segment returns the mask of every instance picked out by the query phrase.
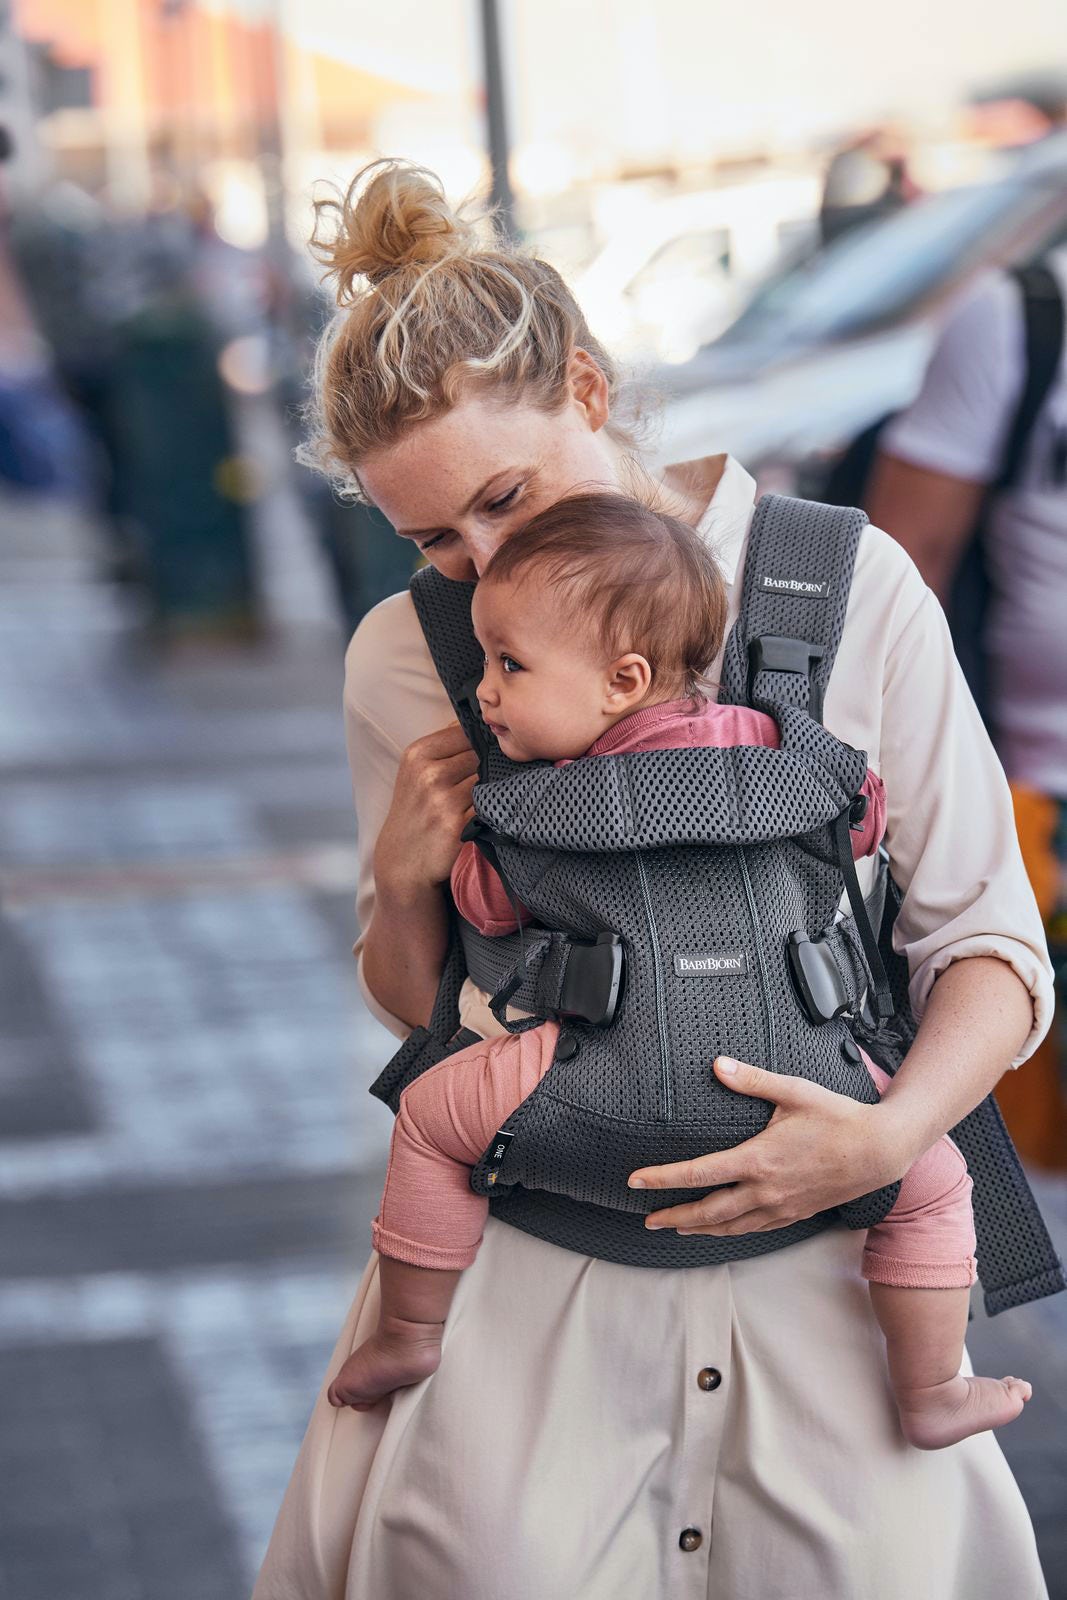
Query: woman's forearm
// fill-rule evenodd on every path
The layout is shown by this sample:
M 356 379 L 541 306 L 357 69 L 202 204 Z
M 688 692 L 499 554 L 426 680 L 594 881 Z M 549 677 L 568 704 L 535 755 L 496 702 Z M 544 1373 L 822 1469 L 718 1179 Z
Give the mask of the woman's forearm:
M 440 883 L 396 891 L 378 882 L 373 914 L 362 943 L 362 973 L 371 994 L 385 1010 L 412 1027 L 428 1025 L 447 951 L 448 920 L 444 888 Z
M 915 1041 L 881 1101 L 882 1112 L 892 1112 L 897 1139 L 908 1165 L 961 1120 L 991 1092 L 1029 1034 L 1033 1021 L 1032 999 L 1026 987 L 1007 962 L 993 957 L 972 957 L 952 963 L 933 984 Z

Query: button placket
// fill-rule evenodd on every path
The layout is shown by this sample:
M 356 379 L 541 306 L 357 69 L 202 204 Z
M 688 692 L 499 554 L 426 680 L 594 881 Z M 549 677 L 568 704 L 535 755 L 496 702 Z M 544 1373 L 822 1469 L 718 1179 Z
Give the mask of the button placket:
M 720 1455 L 723 1447 L 728 1408 L 725 1399 L 730 1372 L 733 1307 L 728 1265 L 712 1273 L 686 1272 L 682 1299 L 685 1321 L 684 1349 L 685 1363 L 676 1380 L 683 1385 L 684 1419 L 679 1466 L 673 1503 L 677 1519 L 669 1538 L 677 1554 L 672 1600 L 706 1600 L 714 1538 L 712 1515 Z M 709 1355 L 717 1357 L 718 1365 L 705 1364 Z M 712 1392 L 721 1388 L 722 1393 L 711 1399 Z

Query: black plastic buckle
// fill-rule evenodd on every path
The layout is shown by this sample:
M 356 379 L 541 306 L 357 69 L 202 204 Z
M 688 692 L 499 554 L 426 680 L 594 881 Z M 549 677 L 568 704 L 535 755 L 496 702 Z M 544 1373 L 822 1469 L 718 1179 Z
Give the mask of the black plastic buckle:
M 756 678 L 761 671 L 793 673 L 805 677 L 810 683 L 809 700 L 815 698 L 815 687 L 811 682 L 811 667 L 825 656 L 825 647 L 802 640 L 782 636 L 762 635 L 750 640 L 749 647 L 748 699 L 751 704 Z
M 797 931 L 789 934 L 787 941 L 788 959 L 793 980 L 801 1001 L 810 1019 L 818 1026 L 837 1018 L 851 1007 L 852 999 L 845 991 L 843 980 L 831 953 L 824 944 L 811 940 L 805 932 Z
M 579 1018 L 594 1026 L 606 1026 L 612 1021 L 617 1007 L 623 972 L 623 945 L 621 936 L 613 932 L 604 932 L 599 935 L 594 943 L 571 942 L 563 978 L 559 1009 L 561 1016 Z

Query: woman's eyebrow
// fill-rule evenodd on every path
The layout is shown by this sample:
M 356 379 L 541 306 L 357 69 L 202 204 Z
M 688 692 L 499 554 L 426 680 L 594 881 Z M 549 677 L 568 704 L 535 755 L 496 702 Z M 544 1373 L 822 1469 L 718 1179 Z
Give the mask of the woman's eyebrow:
M 467 515 L 498 478 L 511 475 L 506 469 L 494 473 L 470 498 L 459 515 Z M 445 524 L 431 527 L 418 529 L 395 529 L 396 533 L 401 537 L 415 539 L 447 530 Z

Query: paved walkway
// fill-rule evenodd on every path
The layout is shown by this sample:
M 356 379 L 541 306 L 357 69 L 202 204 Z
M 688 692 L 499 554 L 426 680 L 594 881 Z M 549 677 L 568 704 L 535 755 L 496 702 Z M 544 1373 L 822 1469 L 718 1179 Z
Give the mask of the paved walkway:
M 162 664 L 143 654 L 128 597 L 97 581 L 85 529 L 58 516 L 0 505 L 0 898 L 0 1332 L 5 1417 L 0 1435 L 0 1594 L 24 1600 L 235 1600 L 248 1590 L 338 1325 L 364 1262 L 391 1118 L 364 1090 L 392 1045 L 359 1004 L 351 970 L 353 823 L 339 716 L 342 637 L 310 608 L 270 648 Z M 980 1368 L 1032 1375 L 1038 1392 L 1024 1419 L 1002 1435 L 1038 1524 L 1054 1596 L 1067 1600 L 1067 1296 L 973 1328 L 972 1355 Z M 1047 1185 L 1048 1211 L 1067 1246 L 1067 1198 Z

